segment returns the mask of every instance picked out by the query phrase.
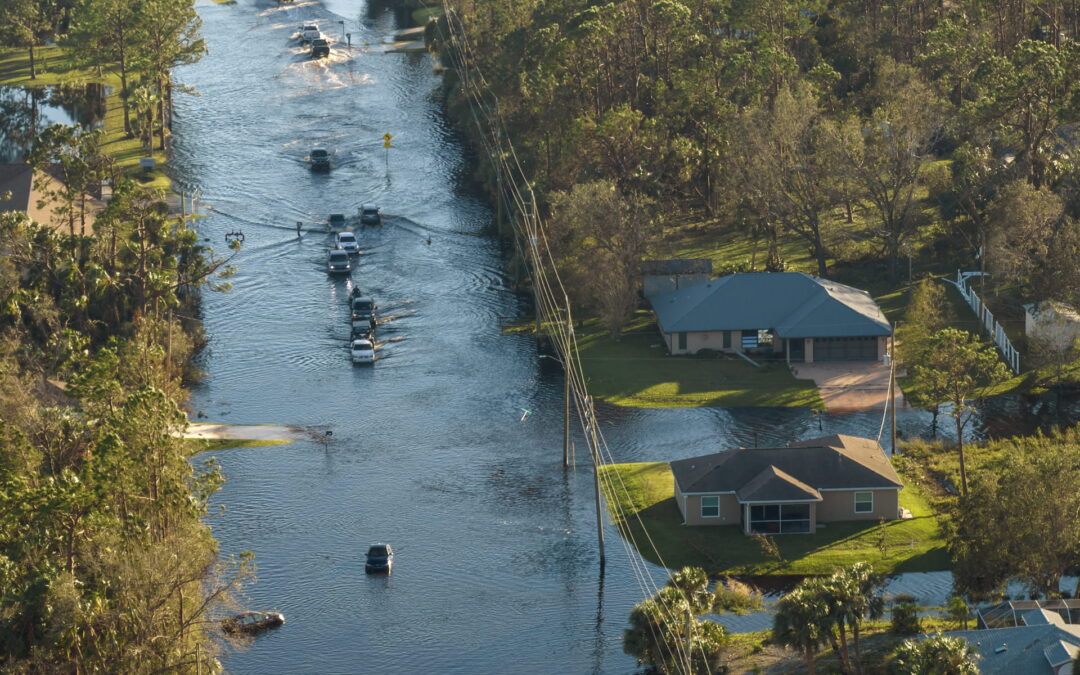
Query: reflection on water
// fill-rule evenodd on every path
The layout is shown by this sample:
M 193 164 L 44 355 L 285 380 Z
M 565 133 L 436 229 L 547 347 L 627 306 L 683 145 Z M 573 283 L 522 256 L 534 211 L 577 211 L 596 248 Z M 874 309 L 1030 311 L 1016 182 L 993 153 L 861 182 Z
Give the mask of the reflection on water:
M 316 65 L 304 61 L 292 36 L 299 24 L 315 20 L 353 33 L 353 44 L 377 43 L 397 27 L 393 14 L 346 0 L 332 0 L 337 16 L 313 2 L 284 5 L 252 0 L 234 5 L 199 4 L 210 54 L 200 63 L 178 69 L 176 78 L 202 95 L 178 97 L 172 168 L 185 184 L 198 186 L 214 210 L 197 224 L 203 236 L 223 247 L 224 234 L 241 228 L 246 236 L 231 294 L 208 294 L 203 302 L 209 346 L 201 358 L 209 379 L 193 393 L 193 407 L 216 422 L 292 424 L 334 432 L 328 440 L 219 452 L 228 481 L 214 501 L 226 511 L 209 519 L 224 555 L 252 549 L 260 565 L 249 605 L 285 612 L 287 624 L 224 660 L 230 672 L 352 673 L 631 672 L 635 662 L 621 651 L 621 636 L 629 610 L 668 575 L 656 566 L 631 567 L 616 529 L 607 524 L 607 574 L 598 571 L 592 474 L 586 466 L 562 471 L 561 376 L 540 370 L 534 342 L 527 336 L 501 334 L 500 326 L 520 313 L 522 302 L 504 283 L 504 245 L 489 236 L 491 214 L 483 204 L 458 188 L 469 169 L 461 143 L 441 112 L 440 81 L 426 56 L 357 51 Z M 601 406 L 598 418 L 617 461 L 658 461 L 693 456 L 736 445 L 775 444 L 831 433 L 877 436 L 881 412 L 816 417 L 802 409 L 630 409 Z M 330 213 L 353 213 L 362 202 L 381 206 L 385 224 L 358 230 L 361 250 L 351 280 L 328 277 L 324 270 L 329 235 L 293 229 L 326 221 Z M 354 284 L 376 298 L 389 320 L 379 326 L 380 360 L 371 368 L 349 363 L 347 295 Z M 397 552 L 393 576 L 373 578 L 363 574 L 363 553 L 372 542 L 387 541 Z M 311 147 L 333 149 L 336 163 L 330 174 L 313 174 L 301 160 Z M 929 430 L 929 414 L 905 410 L 897 423 L 905 436 Z M 383 149 L 382 134 L 393 134 L 394 148 Z
M 79 125 L 84 128 L 96 128 L 103 124 L 106 109 L 105 100 L 111 88 L 98 84 L 81 85 L 19 86 L 0 86 L 0 163 L 12 163 L 23 159 L 37 133 L 50 124 Z

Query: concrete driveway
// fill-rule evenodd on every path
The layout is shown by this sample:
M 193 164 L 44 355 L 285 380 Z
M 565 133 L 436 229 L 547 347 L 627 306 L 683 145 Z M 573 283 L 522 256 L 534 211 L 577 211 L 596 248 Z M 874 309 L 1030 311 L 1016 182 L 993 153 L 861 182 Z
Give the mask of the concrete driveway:
M 824 362 L 826 363 L 791 364 L 791 370 L 797 379 L 808 379 L 814 381 L 829 412 L 850 412 L 885 407 L 889 394 L 889 375 L 890 367 L 877 362 Z M 902 392 L 897 385 L 896 400 L 898 408 L 904 405 Z M 902 371 L 897 371 L 897 378 L 903 375 Z

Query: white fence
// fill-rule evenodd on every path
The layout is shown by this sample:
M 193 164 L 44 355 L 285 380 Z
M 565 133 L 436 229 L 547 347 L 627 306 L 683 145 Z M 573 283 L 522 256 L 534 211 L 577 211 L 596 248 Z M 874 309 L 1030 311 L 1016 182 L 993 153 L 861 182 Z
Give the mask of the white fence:
M 964 273 L 957 269 L 957 277 L 954 283 L 964 298 L 975 312 L 983 326 L 991 336 L 1002 355 L 1006 363 L 1012 370 L 1015 375 L 1020 373 L 1020 354 L 1012 344 L 1003 327 L 995 318 L 975 292 L 969 285 L 969 279 L 981 273 L 975 272 Z

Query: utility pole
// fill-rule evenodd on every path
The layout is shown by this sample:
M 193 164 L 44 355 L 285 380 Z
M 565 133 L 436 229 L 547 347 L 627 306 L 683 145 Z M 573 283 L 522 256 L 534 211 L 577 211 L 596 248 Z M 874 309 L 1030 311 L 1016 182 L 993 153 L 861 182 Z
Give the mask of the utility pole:
M 564 363 L 564 390 L 563 423 L 563 464 L 565 468 L 569 467 L 570 426 L 569 418 L 570 408 L 570 375 L 569 370 Z
M 594 486 L 596 506 L 597 526 L 599 549 L 599 560 L 601 568 L 604 568 L 606 564 L 604 534 L 603 530 L 602 501 L 599 474 L 600 467 L 595 449 L 593 449 L 594 473 Z
M 896 420 L 896 400 L 895 391 L 896 387 L 895 376 L 896 368 L 895 335 L 896 327 L 894 324 L 893 329 L 893 334 L 890 338 L 890 366 L 889 389 L 889 400 L 888 404 L 891 409 L 891 437 L 890 456 L 895 456 L 896 452 L 896 441 L 897 437 Z
M 606 566 L 604 532 L 603 527 L 602 496 L 599 477 L 600 465 L 600 460 L 597 435 L 595 425 L 596 419 L 590 396 L 585 398 L 586 435 L 589 442 L 594 468 L 594 488 L 597 530 L 599 547 L 599 557 L 601 569 Z
M 891 408 L 891 455 L 895 455 L 897 446 L 896 407 L 896 388 L 895 365 L 895 358 L 891 361 L 890 384 L 890 399 L 889 404 Z

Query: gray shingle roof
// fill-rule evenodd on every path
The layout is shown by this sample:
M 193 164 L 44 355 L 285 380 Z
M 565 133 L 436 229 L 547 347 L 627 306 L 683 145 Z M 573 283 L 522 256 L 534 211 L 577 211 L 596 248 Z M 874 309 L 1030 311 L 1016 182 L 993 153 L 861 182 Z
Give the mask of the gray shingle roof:
M 867 488 L 902 488 L 902 482 L 878 443 L 873 440 L 843 435 L 833 436 L 798 442 L 784 448 L 731 449 L 709 455 L 674 461 L 669 464 L 680 491 L 684 493 L 736 493 L 740 501 L 777 501 L 804 498 L 794 495 L 803 494 L 807 502 L 821 497 L 817 490 Z
M 736 491 L 737 498 L 741 503 L 788 501 L 822 501 L 820 492 L 774 466 L 770 465 L 745 485 Z
M 16 164 L 0 164 L 0 195 L 11 192 L 11 198 L 6 200 L 0 200 L 0 212 L 13 211 L 19 211 L 26 212 L 30 205 L 30 196 L 32 188 L 33 168 L 28 164 L 20 163 Z
M 742 273 L 730 275 L 650 298 L 661 329 L 665 332 L 687 332 L 729 330 L 772 329 L 780 338 L 835 337 L 856 337 L 890 335 L 891 329 L 880 309 L 867 292 L 852 287 L 800 273 Z
M 1080 626 L 1055 622 L 1047 624 L 991 629 L 949 632 L 944 634 L 964 638 L 980 654 L 979 669 L 985 675 L 1034 675 L 1055 673 L 1054 668 L 1068 662 L 1080 651 Z

